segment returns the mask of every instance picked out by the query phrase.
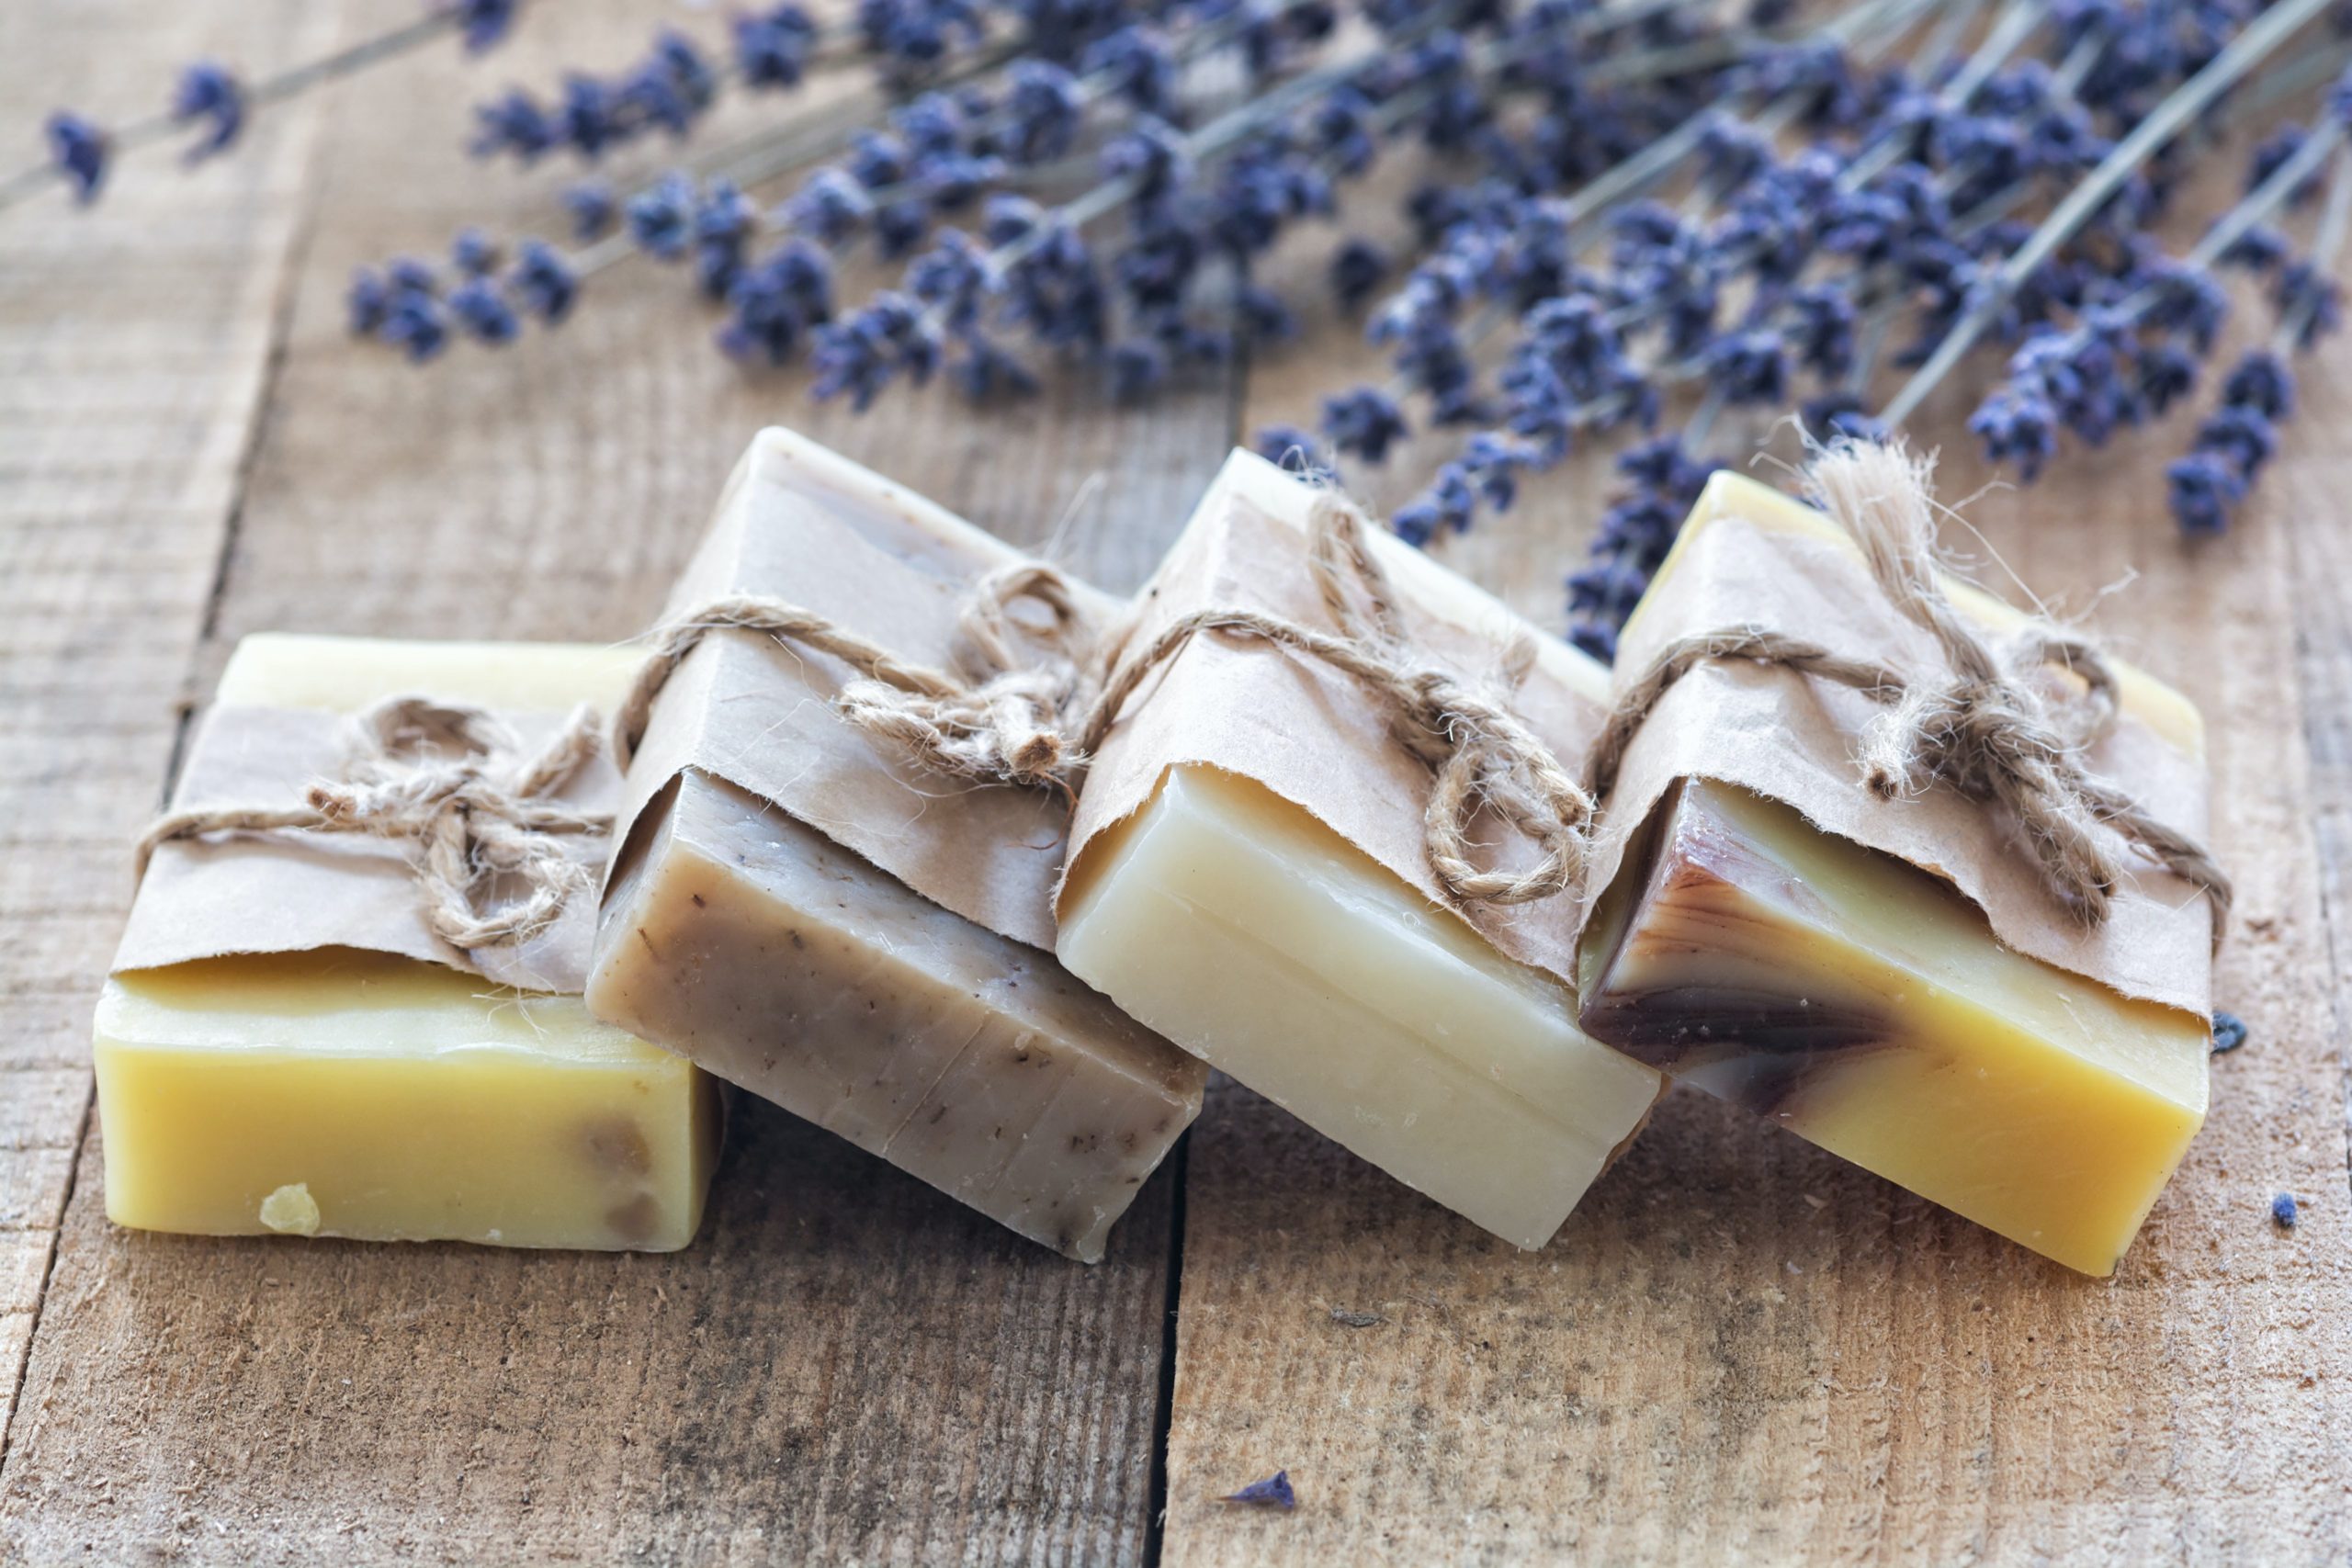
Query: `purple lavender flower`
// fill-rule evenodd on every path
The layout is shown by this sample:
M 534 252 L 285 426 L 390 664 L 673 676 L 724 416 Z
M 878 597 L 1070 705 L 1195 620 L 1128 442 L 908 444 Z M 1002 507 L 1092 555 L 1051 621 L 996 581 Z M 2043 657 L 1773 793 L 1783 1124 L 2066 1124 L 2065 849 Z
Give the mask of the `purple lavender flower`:
M 786 3 L 761 11 L 739 15 L 731 20 L 737 68 L 746 85 L 754 88 L 789 89 L 797 86 L 803 79 L 810 49 L 817 36 L 817 26 L 800 6 Z
M 354 335 L 363 336 L 374 333 L 381 324 L 390 304 L 392 291 L 383 276 L 373 268 L 361 266 L 355 269 L 345 296 L 348 331 Z
M 684 174 L 673 172 L 628 200 L 624 213 L 632 241 L 642 250 L 665 262 L 684 257 L 693 239 L 698 199 L 694 181 Z
M 2193 536 L 2216 536 L 2227 530 L 2233 507 L 2245 496 L 2246 478 L 2226 458 L 2215 453 L 2197 452 L 2174 461 L 2166 469 L 2169 506 L 2183 531 Z
M 1702 357 L 1711 386 L 1731 403 L 1780 403 L 1785 400 L 1788 381 L 1788 355 L 1781 335 L 1768 328 L 1728 333 L 1708 345 Z
M 52 113 L 43 127 L 52 165 L 71 183 L 77 201 L 86 206 L 96 199 L 107 170 L 110 152 L 109 137 L 96 124 L 70 111 L 61 110 Z
M 526 92 L 512 88 L 503 96 L 474 107 L 475 134 L 467 148 L 472 156 L 487 159 L 508 153 L 528 165 L 566 140 L 566 129 Z
M 449 0 L 450 12 L 459 26 L 463 45 L 468 52 L 481 53 L 503 40 L 511 29 L 519 0 Z
M 1016 164 L 1035 164 L 1062 155 L 1074 144 L 1083 112 L 1083 99 L 1076 78 L 1065 68 L 1049 62 L 1026 59 L 1015 62 L 1009 73 L 1009 87 L 1002 111 L 1003 126 L 994 132 L 989 144 Z
M 1969 430 L 1982 440 L 1986 459 L 1991 462 L 2016 462 L 2026 483 L 2037 478 L 2044 463 L 2057 452 L 2057 412 L 2043 397 L 2005 389 L 1987 400 L 1969 420 Z
M 1335 450 L 1358 457 L 1376 465 L 1383 462 L 1391 446 L 1409 434 L 1409 427 L 1393 398 L 1373 388 L 1361 388 L 1324 400 L 1321 426 Z
M 926 382 L 941 362 L 941 343 L 923 309 L 909 296 L 887 291 L 842 323 L 820 328 L 816 338 L 814 394 L 820 401 L 848 392 L 856 412 L 864 412 L 890 381 L 903 375 L 918 386 Z
M 1871 415 L 1861 397 L 1853 391 L 1841 389 L 1807 400 L 1801 409 L 1802 427 L 1817 441 L 1841 436 L 1860 441 L 1884 442 L 1891 434 L 1883 422 Z
M 486 345 L 498 346 L 513 341 L 519 332 L 518 319 L 492 278 L 471 276 L 450 291 L 446 302 L 447 310 L 468 334 Z
M 822 168 L 811 175 L 799 191 L 785 202 L 784 212 L 787 223 L 795 231 L 826 246 L 837 246 L 871 220 L 875 209 L 864 184 L 848 173 L 837 168 Z
M 1168 357 L 1162 347 L 1149 339 L 1129 339 L 1113 344 L 1105 362 L 1113 398 L 1123 402 L 1139 401 L 1156 389 L 1168 375 Z
M 773 367 L 787 363 L 810 333 L 832 317 L 831 269 L 822 252 L 805 240 L 793 239 L 738 274 L 728 291 L 729 318 L 718 333 L 718 344 L 729 356 L 741 359 L 757 357 Z
M 579 293 L 579 280 L 570 265 L 553 247 L 537 239 L 526 239 L 518 247 L 516 259 L 507 279 L 509 289 L 529 313 L 549 326 L 566 319 Z
M 714 299 L 725 298 L 742 265 L 745 248 L 761 225 L 758 210 L 731 180 L 719 179 L 712 181 L 699 199 L 692 220 L 698 283 L 707 296 Z
M 2273 421 L 2283 421 L 2292 416 L 2295 401 L 2295 382 L 2291 371 L 2278 356 L 2264 349 L 2249 352 L 2233 370 L 2223 385 L 2222 400 L 2229 404 L 2253 408 Z
M 1391 269 L 1390 258 L 1380 247 L 1367 241 L 1352 237 L 1343 242 L 1334 254 L 1329 268 L 1329 283 L 1344 310 L 1357 310 L 1385 282 Z
M 447 342 L 448 329 L 440 301 L 429 292 L 405 288 L 395 291 L 389 299 L 376 330 L 379 339 L 402 352 L 412 364 L 423 364 L 437 356 Z
M 223 65 L 204 60 L 187 66 L 175 84 L 170 111 L 172 118 L 178 123 L 201 123 L 204 132 L 185 154 L 187 162 L 195 164 L 226 150 L 237 140 L 244 122 L 246 105 L 244 91 L 237 80 Z
M 1285 1469 L 1266 1479 L 1250 1483 L 1235 1493 L 1226 1495 L 1218 1500 L 1247 1505 L 1272 1506 L 1287 1512 L 1295 1507 L 1295 1495 Z
M 1252 449 L 1265 459 L 1303 477 L 1328 477 L 1334 471 L 1323 453 L 1321 444 L 1309 433 L 1295 425 L 1276 423 L 1259 430 L 1252 443 Z
M 450 261 L 459 274 L 469 276 L 485 276 L 496 270 L 502 259 L 498 246 L 486 232 L 477 227 L 470 226 L 460 231 L 452 242 Z
M 1110 90 L 1142 114 L 1164 118 L 1173 106 L 1176 73 L 1175 61 L 1165 41 L 1153 29 L 1126 26 L 1091 43 L 1080 56 L 1080 70 L 1090 77 L 1101 77 Z
M 597 239 L 611 231 L 618 217 L 618 204 L 609 185 L 601 179 L 572 184 L 562 192 L 561 200 L 571 217 L 574 238 L 583 243 Z
M 907 269 L 906 290 L 929 308 L 943 325 L 957 333 L 975 327 L 990 279 L 984 256 L 969 236 L 954 230 L 942 234 L 932 249 L 915 260 Z
M 929 65 L 944 59 L 956 45 L 978 43 L 984 33 L 978 7 L 967 0 L 860 0 L 855 19 L 865 50 L 902 69 Z
M 2282 269 L 2273 288 L 2273 299 L 2282 321 L 2290 324 L 2296 348 L 2309 350 L 2324 336 L 2335 332 L 2341 326 L 2341 285 L 2309 260 L 2294 262 Z
M 1133 129 L 1113 139 L 1104 150 L 1100 164 L 1105 180 L 1133 182 L 1133 201 L 1138 209 L 1149 213 L 1191 178 L 1191 162 L 1182 135 L 1162 120 L 1145 117 Z

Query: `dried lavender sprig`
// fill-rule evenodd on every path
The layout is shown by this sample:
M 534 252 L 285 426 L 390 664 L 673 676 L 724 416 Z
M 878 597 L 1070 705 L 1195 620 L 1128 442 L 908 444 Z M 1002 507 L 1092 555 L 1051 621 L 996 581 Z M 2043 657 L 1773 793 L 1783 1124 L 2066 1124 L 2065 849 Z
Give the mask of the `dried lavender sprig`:
M 277 103 L 385 61 L 400 57 L 454 31 L 461 35 L 469 52 L 486 51 L 507 37 L 523 0 L 447 0 L 414 21 L 246 85 L 207 61 L 195 69 L 209 70 L 216 96 L 222 81 L 232 90 L 241 108 L 233 127 L 223 127 L 220 115 L 206 111 L 219 139 L 208 151 L 223 150 L 241 130 L 245 112 Z M 54 148 L 51 160 L 0 179 L 0 211 L 62 182 L 73 186 L 79 205 L 94 203 L 116 156 L 170 140 L 195 117 L 175 106 L 108 131 L 66 109 L 52 114 L 45 130 Z
M 1969 423 L 1993 459 L 2014 458 L 2029 482 L 2055 451 L 2061 425 L 2098 445 L 2120 423 L 2138 423 L 2145 412 L 2158 413 L 2193 380 L 2197 363 L 2211 348 L 2229 303 L 2209 271 L 2256 227 L 2286 205 L 2346 136 L 2346 113 L 2352 113 L 2352 83 L 2340 85 L 2320 123 L 2216 222 L 2178 263 L 2146 257 L 2133 264 L 2142 279 L 2125 298 L 2081 311 L 2080 322 L 2069 333 L 2050 329 L 2030 334 L 2012 360 L 2010 373 L 1978 409 Z M 2191 355 L 2177 344 L 2150 357 L 2136 344 L 2144 325 L 2162 325 L 2195 350 Z
M 2277 429 L 2294 411 L 2294 378 L 2288 362 L 2338 323 L 2340 288 L 2331 276 L 2352 226 L 2352 151 L 2339 135 L 2329 140 L 2332 166 L 2324 206 L 2306 261 L 2281 273 L 2281 314 L 2267 345 L 2245 355 L 2226 381 L 2221 403 L 2200 423 L 2189 452 L 2166 467 L 2168 504 L 2183 532 L 2195 536 L 2223 533 L 2277 446 Z
M 1616 305 L 1583 291 L 1532 302 L 1526 314 L 1527 331 L 1504 378 L 1514 406 L 1506 426 L 1472 437 L 1462 457 L 1441 468 L 1430 491 L 1396 514 L 1400 532 L 1424 540 L 1440 529 L 1465 529 L 1479 503 L 1507 509 L 1521 471 L 1548 468 L 1566 456 L 1576 434 L 1634 418 L 1645 423 L 1656 413 L 1658 381 L 1626 356 L 1623 340 L 1626 331 L 1674 307 L 1670 289 L 1625 289 Z M 1725 122 L 1711 108 L 1604 174 L 1569 197 L 1548 202 L 1564 229 L 1661 177 Z M 1336 445 L 1374 460 L 1405 428 L 1392 392 L 1362 389 L 1327 403 L 1327 424 Z M 1816 30 L 1816 38 L 1849 47 L 1883 28 L 1890 39 L 1917 14 L 1917 6 L 1863 5 Z M 1375 318 L 1375 331 L 1400 342 L 1400 371 L 1424 361 L 1445 364 L 1418 341 L 1440 324 L 1427 320 L 1408 328 Z M 1778 95 L 1747 122 L 1753 126 L 1800 109 L 1813 89 L 1800 87 Z M 1440 422 L 1477 412 L 1460 386 L 1435 387 Z M 1425 315 L 1405 294 L 1391 308 Z M 1457 362 L 1464 352 L 1457 344 L 1451 352 Z
M 933 208 L 964 204 L 992 189 L 1052 181 L 1057 170 L 1033 160 L 1072 142 L 1088 110 L 1115 95 L 1128 96 L 1138 114 L 1166 114 L 1171 107 L 1163 100 L 1175 75 L 1213 51 L 1241 42 L 1252 30 L 1320 9 L 1324 0 L 1288 0 L 1268 10 L 1235 8 L 1189 31 L 1150 61 L 1151 90 L 1137 96 L 1132 50 L 1121 52 L 1076 76 L 1052 62 L 1023 60 L 1014 62 L 1012 91 L 971 125 L 961 128 L 958 141 L 965 148 L 992 150 L 949 160 L 950 168 L 924 169 L 919 157 L 907 159 L 899 177 L 878 184 L 856 166 L 819 169 L 785 209 L 792 227 L 830 246 L 867 227 L 879 232 L 886 255 L 902 254 L 927 233 Z M 1051 109 L 1044 118 L 1022 103 L 1025 94 Z M 883 163 L 899 162 L 886 152 Z
M 2281 0 L 2253 21 L 2186 84 L 2168 96 L 2055 209 L 1980 289 L 1924 364 L 1885 406 L 1879 416 L 1888 429 L 1898 428 L 1993 323 L 2011 296 L 2062 245 L 2067 243 L 2155 152 L 2194 123 L 2212 101 L 2332 4 L 2332 0 Z
M 597 205 L 615 215 L 625 209 L 633 217 L 629 230 L 605 234 L 570 255 L 539 241 L 525 241 L 520 253 L 526 260 L 506 284 L 532 315 L 552 325 L 565 319 L 584 281 L 621 261 L 650 253 L 669 260 L 695 248 L 704 263 L 698 269 L 707 293 L 725 294 L 743 269 L 752 235 L 784 226 L 743 202 L 741 193 L 842 150 L 873 117 L 869 104 L 846 104 L 732 144 L 718 155 L 688 160 L 692 172 L 672 170 L 623 198 L 600 192 Z M 428 329 L 449 308 L 470 335 L 494 347 L 513 340 L 512 322 L 490 309 L 484 285 L 473 288 L 459 312 L 457 296 L 443 299 L 432 270 L 412 260 L 357 271 L 351 293 L 353 331 L 378 335 L 418 362 L 436 357 L 448 334 Z M 1010 62 L 1017 46 L 997 43 L 953 64 L 928 85 L 933 94 L 958 87 Z M 794 275 L 803 306 L 823 296 L 826 270 L 816 257 L 789 246 L 774 259 Z M 1178 53 L 1184 61 L 1233 37 L 1237 29 L 1212 25 L 1181 38 Z M 1266 16 L 1277 20 L 1316 0 L 1289 0 Z M 1095 80 L 1089 96 L 1102 96 L 1108 85 Z M 732 325 L 722 340 L 741 340 Z M 771 279 L 753 278 L 754 292 Z

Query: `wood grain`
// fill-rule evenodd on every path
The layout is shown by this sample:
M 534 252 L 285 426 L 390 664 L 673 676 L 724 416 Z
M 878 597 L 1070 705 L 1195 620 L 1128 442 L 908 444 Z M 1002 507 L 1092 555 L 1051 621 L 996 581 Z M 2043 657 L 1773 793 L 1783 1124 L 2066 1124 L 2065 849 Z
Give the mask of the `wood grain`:
M 896 1563 L 1141 1561 L 1148 1531 L 1170 1239 L 1169 1179 L 1149 1183 L 1098 1269 L 1070 1268 L 826 1134 L 745 1102 L 701 1241 L 677 1257 L 539 1256 L 478 1249 L 219 1243 L 120 1233 L 104 1224 L 93 1135 L 28 1367 L 17 1438 L 0 1483 L 0 1555 L 236 1562 L 305 1561 L 327 1541 L 340 1561 L 806 1558 Z M 786 419 L 1017 539 L 1048 544 L 1079 570 L 1125 586 L 1139 579 L 1223 452 L 1236 389 L 1214 377 L 1144 417 L 1103 415 L 1073 392 L 976 423 L 944 394 L 910 399 L 862 422 L 730 368 L 707 345 L 712 319 L 684 276 L 632 263 L 564 334 L 500 356 L 460 349 L 424 374 L 343 336 L 343 288 L 354 263 L 429 244 L 515 200 L 548 210 L 560 169 L 526 180 L 469 169 L 438 130 L 481 81 L 437 57 L 400 65 L 347 89 L 319 155 L 316 238 L 297 280 L 286 349 L 209 638 L 188 679 L 200 691 L 240 634 L 263 627 L 393 635 L 620 639 L 644 626 L 704 525 L 732 458 L 760 424 Z M 560 62 L 628 58 L 650 29 L 643 6 L 607 2 L 545 8 L 501 73 L 551 81 Z M 96 975 L 115 913 L 106 909 L 65 972 Z
M 1678 1093 L 1543 1254 L 1519 1254 L 1398 1186 L 1239 1088 L 1227 1087 L 1195 1132 L 1188 1182 L 1165 1561 L 1171 1563 L 1596 1561 L 2340 1562 L 2352 1549 L 2345 1291 L 2344 1064 L 2322 876 L 2341 895 L 2346 863 L 2313 840 L 2314 788 L 2335 793 L 2320 831 L 2341 833 L 2345 638 L 2342 504 L 2322 502 L 2329 464 L 2271 489 L 2226 540 L 2185 545 L 2161 511 L 2159 473 L 2181 437 L 2177 428 L 2126 440 L 2023 493 L 1995 491 L 1969 510 L 1991 553 L 2062 605 L 2086 609 L 2110 583 L 2135 579 L 2094 618 L 2117 647 L 2189 692 L 2212 720 L 2218 848 L 2242 875 L 2239 926 L 2218 989 L 2254 1026 L 2257 1045 L 2216 1062 L 2211 1120 L 2114 1280 L 2084 1280 L 1705 1097 Z M 1458 563 L 1555 626 L 1568 548 L 1536 566 L 1529 550 L 1581 534 L 1562 513 L 1589 510 L 1590 474 L 1539 489 L 1492 545 L 1475 534 L 1453 547 Z M 1219 1504 L 1219 1495 L 1284 1466 L 1302 1496 L 1290 1517 Z M 1252 380 L 1250 418 L 1294 417 L 1305 396 L 1279 373 Z M 2313 376 L 2306 434 L 2347 414 L 2335 375 Z M 2282 1190 L 2305 1200 L 2301 1227 L 2278 1231 L 2267 1205 Z M 1990 476 L 1953 460 L 1946 493 L 1968 496 Z M 1960 450 L 1958 410 L 1941 409 L 1922 428 Z M 2312 777 L 2296 714 L 2310 713 L 2323 772 Z M 2301 679 L 2294 614 L 2307 599 Z M 1334 1310 L 1383 1319 L 1351 1327 Z
M 129 181 L 102 209 L 74 215 L 59 198 L 0 220 L 0 683 L 6 694 L 0 738 L 0 1461 L 15 1438 L 17 1397 L 89 1104 L 88 1011 L 131 890 L 121 847 L 153 809 L 181 719 L 179 681 L 199 636 L 260 406 L 299 216 L 310 121 L 295 114 L 263 130 L 239 164 L 195 178 Z M 333 17 L 275 0 L 203 30 L 177 8 L 123 4 L 11 8 L 0 20 L 0 99 L 15 120 L 54 100 L 109 113 L 131 83 L 163 92 L 174 65 L 210 39 L 233 44 L 260 64 L 322 44 Z
M 743 1106 L 703 1239 L 670 1258 L 193 1240 L 119 1233 L 104 1223 L 85 1059 L 89 1000 L 120 921 L 120 849 L 164 786 L 182 706 L 248 630 L 617 639 L 643 625 L 752 430 L 786 420 L 1117 588 L 1139 581 L 1238 431 L 1314 415 L 1314 389 L 1369 356 L 1341 325 L 1310 313 L 1308 344 L 1131 412 L 1079 385 L 976 420 L 943 394 L 903 399 L 862 423 L 714 359 L 707 310 L 634 263 L 560 337 L 413 372 L 341 335 L 347 269 L 518 208 L 551 230 L 564 169 L 481 171 L 454 151 L 462 104 L 502 85 L 632 58 L 654 19 L 630 0 L 538 6 L 515 47 L 479 64 L 441 50 L 263 123 L 243 157 L 192 177 L 152 162 L 76 223 L 0 221 L 0 1562 L 498 1560 L 929 1562 L 2332 1562 L 2352 1556 L 2346 1119 L 2352 944 L 2352 476 L 2330 435 L 2352 412 L 2352 350 L 2334 348 L 2304 375 L 2305 412 L 2240 529 L 2197 549 L 2176 540 L 2157 496 L 2178 425 L 1971 511 L 2005 561 L 2077 607 L 2131 571 L 2096 623 L 2212 716 L 2222 847 L 2246 884 L 2220 992 L 2256 1033 L 2215 1067 L 2212 1121 L 2116 1280 L 2084 1281 L 1701 1096 L 1678 1094 L 1547 1251 L 1521 1255 L 1430 1205 L 1234 1085 L 1218 1084 L 1177 1180 L 1156 1177 L 1095 1270 L 1038 1254 L 913 1181 L 769 1108 Z M 380 20 L 359 6 L 42 0 L 0 15 L 0 101 L 117 107 L 208 49 L 257 66 Z M 1444 547 L 1454 564 L 1547 623 L 1609 477 L 1594 464 L 1537 488 L 1510 522 Z M 1299 1486 L 1291 1516 L 1215 1501 L 1281 1466 Z M 2305 1201 L 2293 1233 L 2266 1217 L 2276 1190 Z M 1180 1303 L 1173 1369 L 1160 1354 L 1171 1286 Z M 1275 265 L 1311 268 L 1326 231 Z

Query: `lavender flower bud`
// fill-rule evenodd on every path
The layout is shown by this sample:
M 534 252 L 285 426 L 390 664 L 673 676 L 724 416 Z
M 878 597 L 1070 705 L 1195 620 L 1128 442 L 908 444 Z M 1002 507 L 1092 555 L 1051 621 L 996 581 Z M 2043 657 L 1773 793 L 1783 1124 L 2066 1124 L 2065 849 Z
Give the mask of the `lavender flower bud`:
M 219 62 L 198 62 L 187 67 L 175 85 L 170 109 L 172 118 L 178 123 L 203 122 L 205 132 L 186 152 L 186 161 L 194 164 L 225 150 L 236 141 L 243 126 L 246 106 L 244 92 L 235 77 Z
M 451 244 L 451 263 L 461 275 L 478 276 L 489 274 L 497 268 L 502 259 L 498 247 L 486 232 L 476 227 L 468 227 L 458 231 Z
M 2291 417 L 2295 403 L 2295 380 L 2288 366 L 2275 355 L 2262 349 L 2249 352 L 2234 367 L 2223 385 L 2222 399 L 2224 403 L 2253 408 L 2276 422 Z
M 95 200 L 107 174 L 111 149 L 108 137 L 96 124 L 68 110 L 54 111 L 45 124 L 44 130 L 52 165 L 71 183 L 77 201 L 86 206 Z
M 573 184 L 562 192 L 561 199 L 571 219 L 572 232 L 576 240 L 585 243 L 600 238 L 611 231 L 618 217 L 618 206 L 610 186 L 599 179 Z
M 697 196 L 693 179 L 681 173 L 672 173 L 628 200 L 625 210 L 628 228 L 634 243 L 661 261 L 676 260 L 684 254 L 693 238 Z
M 816 25 L 797 5 L 783 4 L 765 11 L 739 15 L 731 22 L 738 71 L 748 87 L 790 89 L 799 85 L 804 76 L 808 53 L 817 35 Z
M 1325 434 L 1337 451 L 1359 457 L 1374 465 L 1383 462 L 1391 446 L 1410 434 L 1403 413 L 1392 398 L 1374 388 L 1363 387 L 1324 400 L 1321 423 Z
M 518 248 L 517 258 L 508 278 L 508 286 L 530 313 L 548 325 L 554 325 L 565 319 L 576 299 L 579 286 L 577 277 L 567 262 L 553 247 L 537 239 L 526 239 Z
M 1334 471 L 1323 455 L 1318 442 L 1311 434 L 1295 425 L 1274 424 L 1261 428 L 1252 441 L 1252 449 L 1260 456 L 1290 472 L 1311 478 L 1331 476 Z
M 450 0 L 450 12 L 458 24 L 464 49 L 470 53 L 484 52 L 503 40 L 511 29 L 519 0 Z
M 519 322 L 493 280 L 481 276 L 470 276 L 450 292 L 446 302 L 449 312 L 470 336 L 488 345 L 498 346 L 512 341 L 518 333 Z

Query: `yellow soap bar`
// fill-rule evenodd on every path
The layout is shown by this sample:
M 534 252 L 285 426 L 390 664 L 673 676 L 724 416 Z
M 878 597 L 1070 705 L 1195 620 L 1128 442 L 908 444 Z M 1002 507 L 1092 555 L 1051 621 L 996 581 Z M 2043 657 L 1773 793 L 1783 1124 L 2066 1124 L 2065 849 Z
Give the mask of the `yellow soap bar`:
M 1630 847 L 1618 878 L 1598 902 L 1579 957 L 1580 1021 L 1591 1033 L 1686 1082 L 1757 1111 L 1832 1152 L 2069 1267 L 2097 1276 L 2111 1272 L 2201 1124 L 2206 1111 L 2210 1028 L 2196 1013 L 2134 999 L 2003 945 L 1982 912 L 1946 882 L 1900 860 L 1814 828 L 1796 809 L 1713 780 L 1685 780 L 1666 796 Z M 1750 481 L 1718 478 L 1689 523 L 1679 553 L 1715 517 L 1731 511 L 1758 525 L 1836 536 L 1829 521 Z M 2187 754 L 2201 754 L 2201 723 L 2192 704 L 2143 672 L 2120 671 L 2124 709 Z M 1996 625 L 2017 614 L 1956 584 L 1953 596 L 1970 615 Z
M 401 956 L 332 949 L 209 960 L 130 973 L 108 980 L 96 1011 L 95 1049 L 109 1218 L 130 1227 L 198 1234 L 333 1235 L 372 1240 L 460 1240 L 504 1246 L 662 1250 L 685 1247 L 697 1230 L 722 1119 L 716 1084 L 687 1062 L 591 1017 L 579 997 L 518 993 L 460 972 Z M 233 656 L 218 694 L 222 703 L 353 711 L 393 692 L 419 691 L 495 707 L 546 710 L 615 700 L 633 665 L 627 650 L 546 645 L 424 644 L 272 636 L 246 638 Z

